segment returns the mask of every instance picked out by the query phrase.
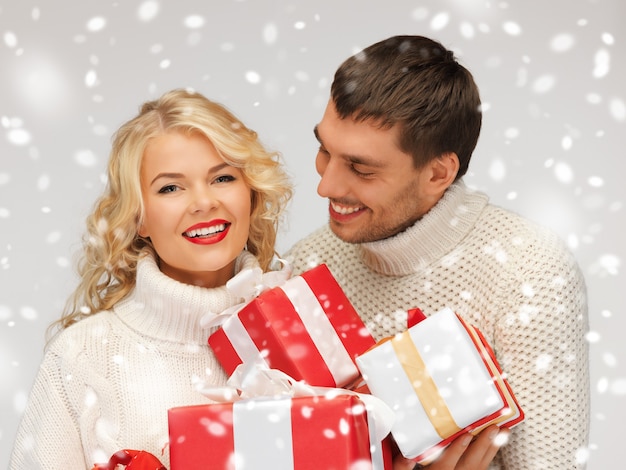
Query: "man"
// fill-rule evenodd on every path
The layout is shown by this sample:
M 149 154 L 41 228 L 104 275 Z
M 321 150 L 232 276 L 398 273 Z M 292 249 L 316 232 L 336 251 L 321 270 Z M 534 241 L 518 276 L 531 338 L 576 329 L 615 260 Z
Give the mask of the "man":
M 480 470 L 488 467 L 507 470 L 580 468 L 576 454 L 587 446 L 589 414 L 588 350 L 585 336 L 588 326 L 585 286 L 579 268 L 562 242 L 555 235 L 508 211 L 490 204 L 486 195 L 471 190 L 462 182 L 481 129 L 480 96 L 472 76 L 441 44 L 421 36 L 398 36 L 376 43 L 345 61 L 336 72 L 327 109 L 314 131 L 320 144 L 315 166 L 321 177 L 317 193 L 329 199 L 329 223 L 293 246 L 288 255 L 296 274 L 325 262 L 378 340 L 406 329 L 406 310 L 417 306 L 428 316 L 448 306 L 480 329 L 492 347 L 527 418 L 512 430 L 507 443 L 498 450 L 497 428 L 484 430 L 471 444 L 466 435 L 456 440 L 430 468 Z M 411 464 L 399 457 L 394 468 L 413 468 Z

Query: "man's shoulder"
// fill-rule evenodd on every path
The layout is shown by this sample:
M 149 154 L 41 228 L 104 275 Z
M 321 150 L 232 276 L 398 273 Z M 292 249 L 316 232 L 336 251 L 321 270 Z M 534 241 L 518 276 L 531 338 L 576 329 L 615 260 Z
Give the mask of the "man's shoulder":
M 551 256 L 569 258 L 572 254 L 564 239 L 552 228 L 519 213 L 489 203 L 485 209 L 478 224 L 479 232 L 493 240 L 499 239 L 504 244 L 514 250 L 532 256 L 544 255 Z
M 497 224 L 501 229 L 513 232 L 524 233 L 530 236 L 555 238 L 559 238 L 558 234 L 551 228 L 529 217 L 497 205 L 488 204 L 481 215 L 482 223 L 487 223 L 490 221 L 495 225 Z

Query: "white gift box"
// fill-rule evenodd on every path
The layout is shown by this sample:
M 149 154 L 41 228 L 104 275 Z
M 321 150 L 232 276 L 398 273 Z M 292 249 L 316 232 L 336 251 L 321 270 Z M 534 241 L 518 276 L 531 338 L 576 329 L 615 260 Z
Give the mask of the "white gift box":
M 466 323 L 450 309 L 446 308 L 429 317 L 395 337 L 380 342 L 374 347 L 357 358 L 357 364 L 371 393 L 386 402 L 396 414 L 391 433 L 403 455 L 420 463 L 428 463 L 456 437 L 465 431 L 475 433 L 493 423 L 509 427 L 523 421 L 523 415 L 508 384 L 504 378 L 491 350 L 478 331 Z

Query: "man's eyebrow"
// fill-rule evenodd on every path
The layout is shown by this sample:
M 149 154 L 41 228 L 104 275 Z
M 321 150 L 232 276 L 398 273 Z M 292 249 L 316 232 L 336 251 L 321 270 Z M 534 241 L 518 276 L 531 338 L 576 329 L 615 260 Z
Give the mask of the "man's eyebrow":
M 319 134 L 318 127 L 318 125 L 315 125 L 313 131 L 316 138 L 320 144 L 323 144 L 321 138 Z
M 366 156 L 354 155 L 345 155 L 345 158 L 353 164 L 362 165 L 373 168 L 381 168 L 385 166 L 383 162 L 376 159 L 367 155 Z
M 381 168 L 385 166 L 384 162 L 373 157 L 366 155 L 365 156 L 352 154 L 342 154 L 342 157 L 354 164 L 364 165 L 369 166 L 375 168 Z M 324 146 L 324 145 L 318 130 L 318 125 L 316 125 L 313 130 L 314 134 L 320 145 Z

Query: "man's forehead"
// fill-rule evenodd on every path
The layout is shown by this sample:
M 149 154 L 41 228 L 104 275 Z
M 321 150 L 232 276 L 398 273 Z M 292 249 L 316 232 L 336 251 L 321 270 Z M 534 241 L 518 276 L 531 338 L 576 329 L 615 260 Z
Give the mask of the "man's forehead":
M 356 121 L 348 118 L 337 121 L 322 121 L 314 127 L 313 131 L 321 146 L 335 157 L 342 158 L 354 164 L 360 164 L 375 168 L 383 168 L 396 165 L 405 158 L 412 162 L 412 157 L 401 150 L 397 144 L 397 133 L 389 129 L 382 129 L 364 121 Z M 334 127 L 342 122 L 347 126 L 338 128 Z

